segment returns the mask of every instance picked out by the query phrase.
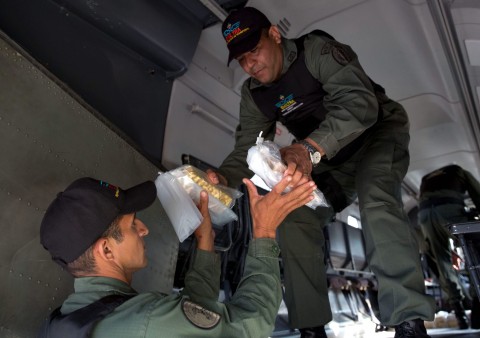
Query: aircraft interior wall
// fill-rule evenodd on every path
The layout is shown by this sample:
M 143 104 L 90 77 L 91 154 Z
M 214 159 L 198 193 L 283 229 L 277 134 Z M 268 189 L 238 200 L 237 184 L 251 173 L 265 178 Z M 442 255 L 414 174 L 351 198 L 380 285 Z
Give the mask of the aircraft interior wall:
M 91 176 L 125 188 L 147 180 L 154 180 L 159 169 L 144 157 L 93 113 L 83 101 L 69 94 L 54 78 L 50 78 L 42 67 L 26 58 L 23 51 L 4 35 L 0 35 L 0 155 L 1 159 L 0 178 L 0 219 L 2 232 L 0 242 L 0 337 L 33 337 L 46 316 L 59 305 L 72 290 L 72 278 L 52 260 L 39 242 L 39 232 L 42 216 L 55 195 L 75 179 L 84 176 Z M 133 285 L 138 290 L 156 290 L 169 293 L 172 288 L 178 248 L 178 240 L 158 199 L 151 208 L 138 214 L 149 227 L 150 233 L 146 238 L 149 267 L 135 275 Z

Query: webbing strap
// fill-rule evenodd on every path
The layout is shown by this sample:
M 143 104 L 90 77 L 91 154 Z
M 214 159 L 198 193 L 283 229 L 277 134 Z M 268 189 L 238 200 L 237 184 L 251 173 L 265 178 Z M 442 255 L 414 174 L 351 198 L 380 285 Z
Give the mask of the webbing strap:
M 83 338 L 90 337 L 94 325 L 110 313 L 114 311 L 114 309 L 133 296 L 121 295 L 114 294 L 104 297 L 84 307 L 66 315 L 62 315 L 60 311 L 60 307 L 54 310 L 47 319 L 38 336 L 38 338 L 62 338 L 66 337 L 79 338 Z

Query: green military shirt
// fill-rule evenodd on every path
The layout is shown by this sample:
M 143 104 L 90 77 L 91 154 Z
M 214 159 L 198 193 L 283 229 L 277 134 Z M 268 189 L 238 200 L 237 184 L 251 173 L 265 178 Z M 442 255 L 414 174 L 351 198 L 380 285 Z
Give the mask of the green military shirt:
M 268 337 L 273 330 L 275 319 L 282 297 L 278 263 L 279 247 L 273 239 L 254 239 L 250 244 L 243 277 L 236 292 L 228 304 L 224 304 L 217 301 L 219 294 L 220 262 L 219 255 L 197 249 L 192 266 L 186 276 L 185 287 L 181 293 L 168 295 L 157 292 L 136 293 L 130 286 L 120 280 L 103 277 L 85 277 L 75 279 L 75 292 L 67 298 L 61 309 L 62 314 L 66 314 L 88 305 L 105 296 L 113 294 L 136 295 L 117 308 L 94 327 L 93 337 L 137 338 L 170 337 L 236 337 Z
M 350 47 L 314 34 L 310 34 L 304 40 L 306 66 L 314 78 L 323 84 L 323 88 L 327 93 L 324 99 L 324 104 L 328 112 L 325 119 L 315 131 L 308 136 L 325 150 L 327 158 L 332 158 L 341 149 L 359 136 L 376 122 L 378 117 L 378 101 L 370 81 L 359 63 L 356 55 Z M 235 147 L 219 168 L 219 172 L 227 178 L 231 186 L 239 186 L 243 177 L 250 177 L 254 174 L 248 170 L 246 160 L 248 149 L 254 145 L 259 132 L 263 130 L 263 137 L 268 140 L 273 140 L 276 128 L 276 121 L 268 119 L 259 109 L 253 100 L 250 89 L 263 85 L 251 77 L 244 82 L 242 89 L 240 107 L 240 120 L 236 132 L 236 142 Z M 297 50 L 294 40 L 282 39 L 283 53 L 283 66 L 282 75 L 286 73 L 297 57 Z M 408 132 L 408 121 L 405 115 L 404 132 Z
M 464 200 L 465 192 L 468 192 L 468 194 L 476 208 L 480 211 L 480 183 L 476 179 L 469 171 L 465 170 L 458 166 L 457 165 L 454 174 L 446 175 L 446 179 L 453 185 L 451 182 L 458 182 L 457 184 L 465 188 L 467 191 L 458 191 L 454 189 L 440 188 L 437 187 L 435 190 L 428 190 L 420 193 L 420 202 L 441 197 L 448 197 L 455 198 L 459 200 Z M 426 179 L 427 176 L 434 174 L 440 174 L 444 168 L 441 168 L 425 176 L 422 181 Z

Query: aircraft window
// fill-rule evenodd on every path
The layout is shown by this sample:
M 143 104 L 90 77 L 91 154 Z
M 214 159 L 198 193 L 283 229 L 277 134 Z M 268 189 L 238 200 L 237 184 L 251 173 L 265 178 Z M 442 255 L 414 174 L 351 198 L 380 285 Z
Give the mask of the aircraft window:
M 347 224 L 355 228 L 361 228 L 361 226 L 360 221 L 356 218 L 350 215 L 347 218 Z

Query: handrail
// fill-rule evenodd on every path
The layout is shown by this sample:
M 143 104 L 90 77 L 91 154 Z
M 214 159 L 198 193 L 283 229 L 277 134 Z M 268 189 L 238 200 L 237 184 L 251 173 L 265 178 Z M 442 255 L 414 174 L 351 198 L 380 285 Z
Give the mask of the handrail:
M 235 135 L 235 128 L 230 125 L 214 115 L 208 111 L 207 111 L 194 102 L 191 106 L 191 113 L 195 113 L 202 117 L 226 132 L 231 135 Z

